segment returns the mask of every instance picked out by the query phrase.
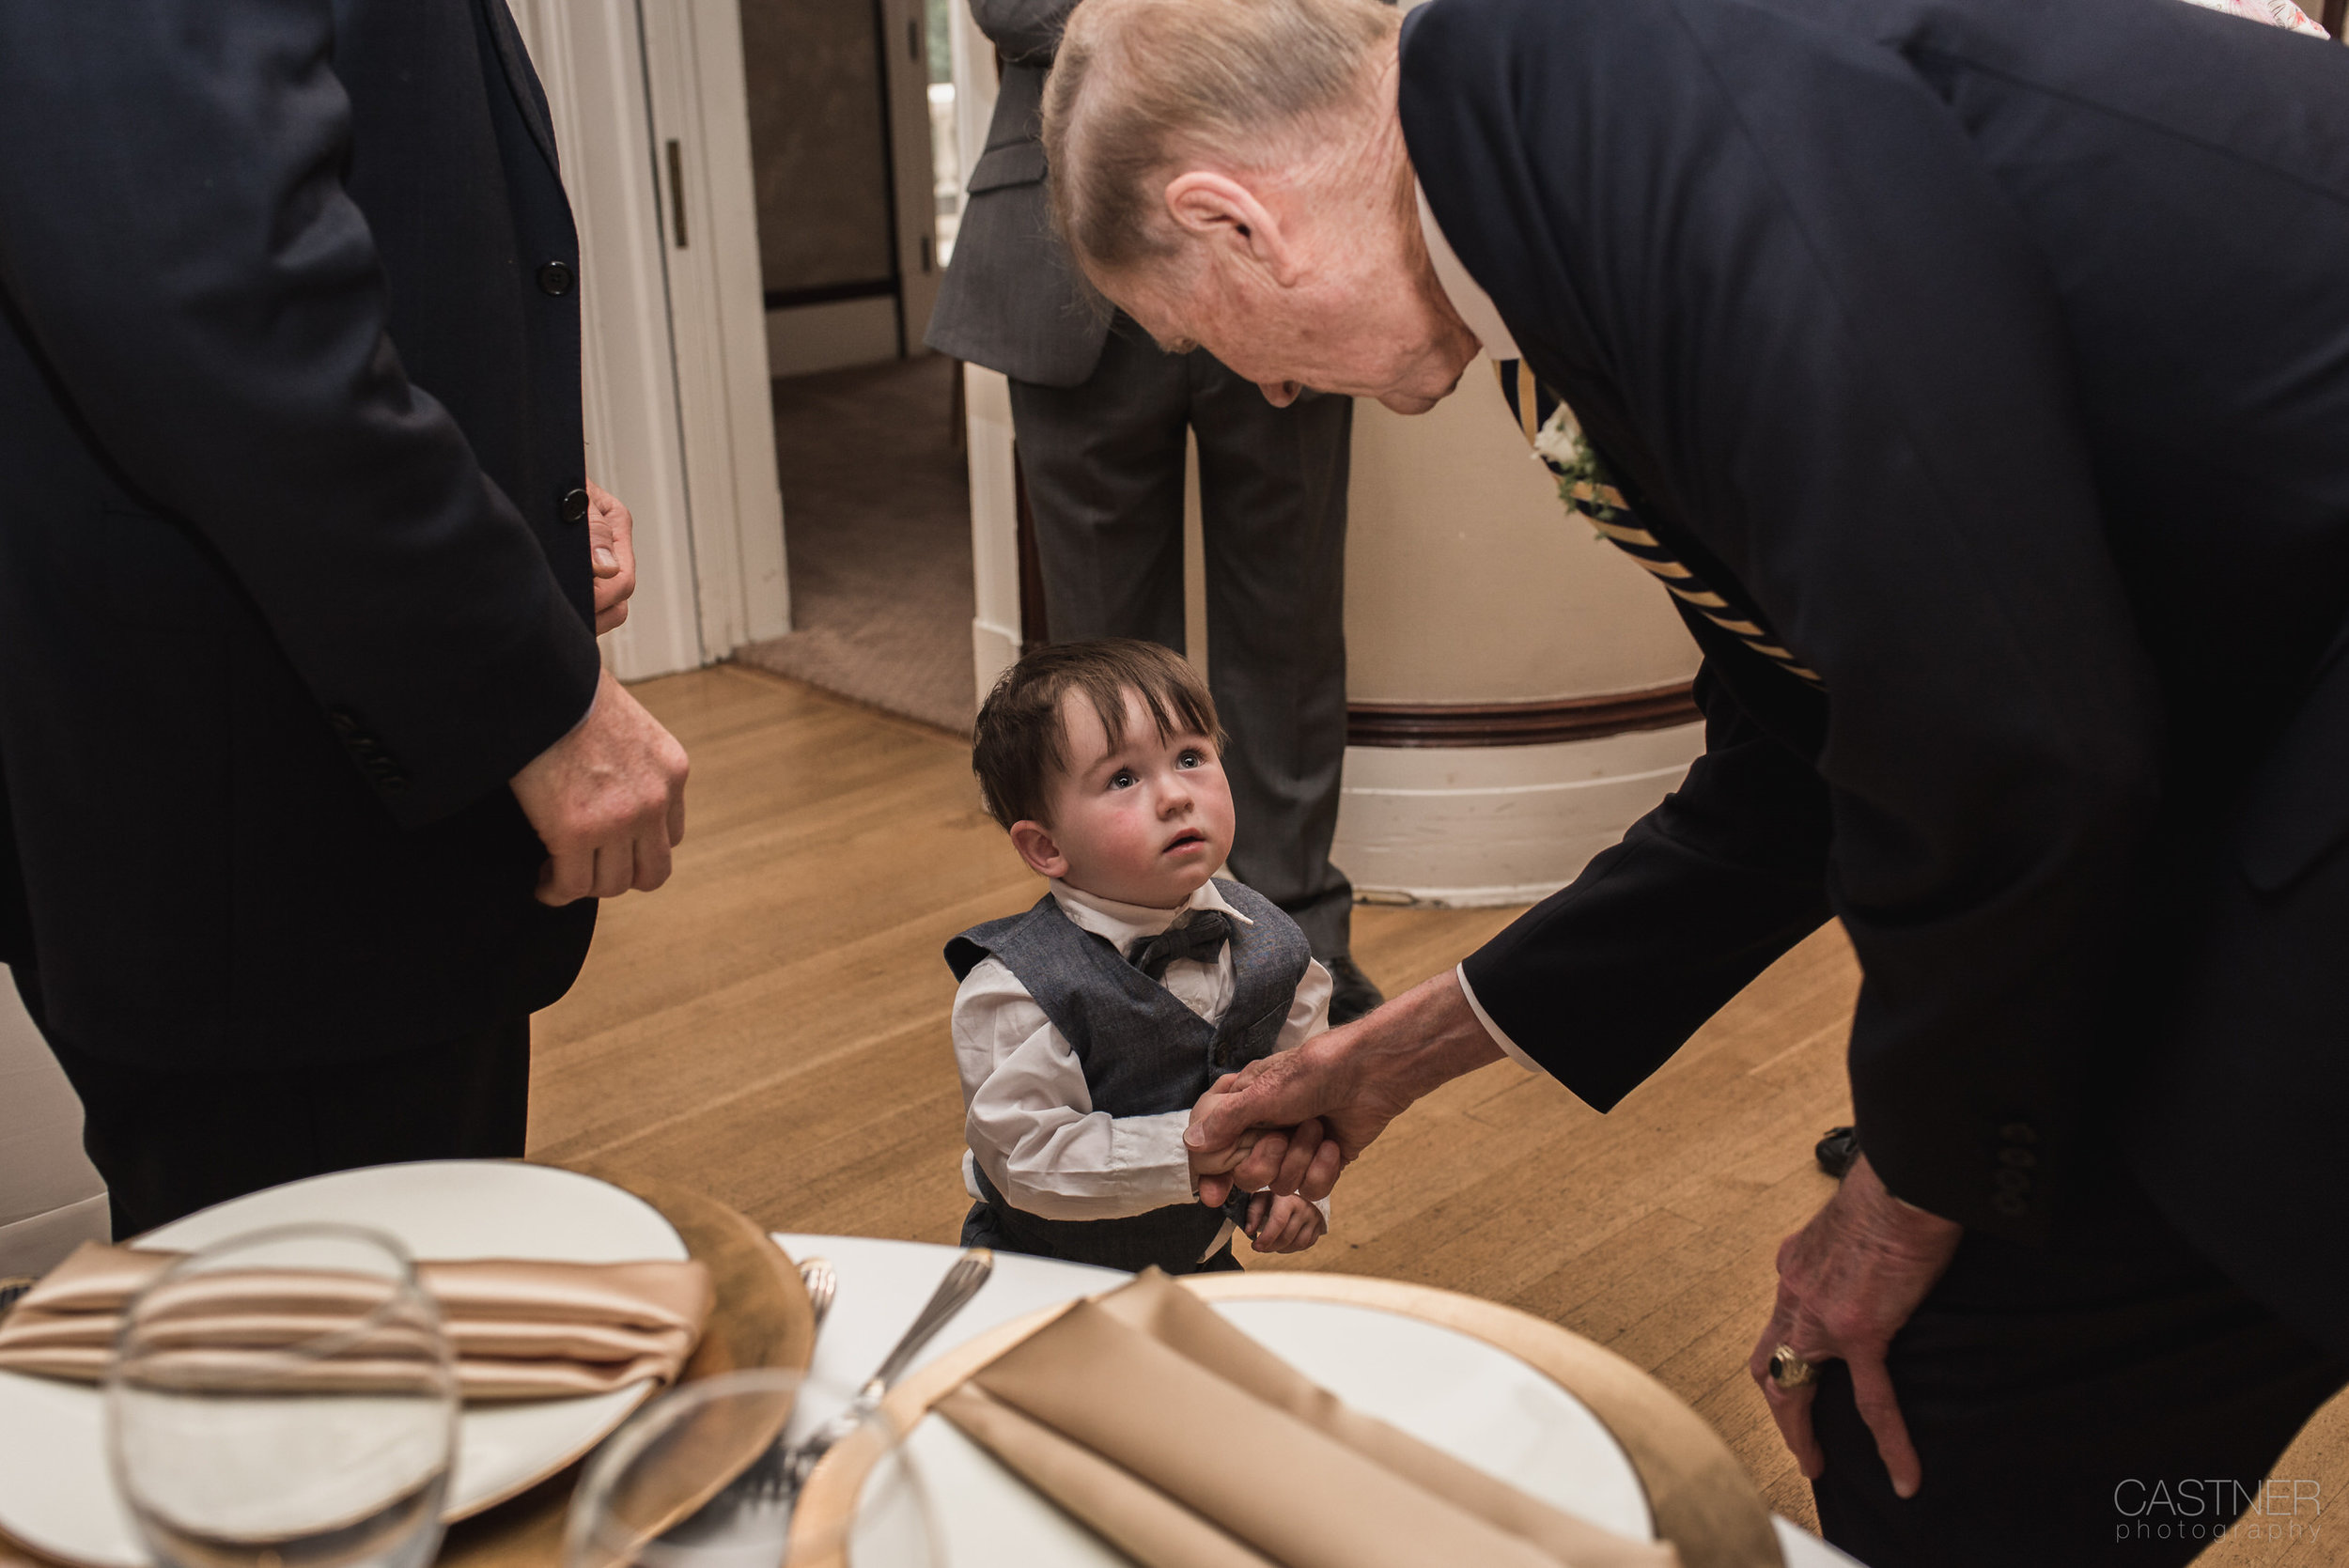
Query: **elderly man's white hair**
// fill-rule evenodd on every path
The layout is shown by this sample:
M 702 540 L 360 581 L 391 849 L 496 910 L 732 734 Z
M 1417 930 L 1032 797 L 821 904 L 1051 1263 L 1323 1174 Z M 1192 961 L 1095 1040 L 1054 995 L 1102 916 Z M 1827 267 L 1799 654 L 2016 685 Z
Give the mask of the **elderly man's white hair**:
M 1084 270 L 1099 278 L 1174 253 L 1179 238 L 1165 210 L 1162 189 L 1182 165 L 1205 162 L 1237 171 L 1271 167 L 1294 146 L 1294 132 L 1318 114 L 1338 107 L 1361 87 L 1379 48 L 1399 27 L 1398 11 L 1377 0 L 1085 0 L 1074 9 L 1055 55 L 1044 102 L 1044 132 L 1055 212 L 1065 237 Z

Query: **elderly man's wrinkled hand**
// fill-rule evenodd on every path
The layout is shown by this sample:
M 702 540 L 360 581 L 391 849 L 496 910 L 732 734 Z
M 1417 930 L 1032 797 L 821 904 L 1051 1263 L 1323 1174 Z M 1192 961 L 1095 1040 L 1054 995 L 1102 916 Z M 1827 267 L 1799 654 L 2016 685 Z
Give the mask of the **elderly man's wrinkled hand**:
M 627 506 L 589 478 L 585 487 L 589 496 L 588 540 L 594 584 L 594 630 L 599 637 L 625 623 L 637 577 L 632 543 L 632 516 Z
M 537 898 L 552 906 L 659 888 L 671 874 L 671 850 L 683 838 L 688 756 L 681 746 L 606 669 L 586 715 L 571 731 L 524 766 L 509 784 L 549 855 L 540 871 Z
M 1803 1229 L 1784 1240 L 1777 1256 L 1780 1280 L 1775 1311 L 1750 1360 L 1750 1372 L 1760 1386 L 1784 1439 L 1805 1476 L 1815 1481 L 1827 1466 L 1810 1420 L 1816 1386 L 1781 1387 L 1771 1375 L 1771 1361 L 1783 1345 L 1805 1362 L 1845 1361 L 1858 1408 L 1872 1433 L 1897 1494 L 1912 1497 L 1921 1483 L 1921 1467 L 1900 1410 L 1885 1358 L 1892 1339 L 1946 1270 L 1964 1233 L 1961 1225 L 1901 1202 L 1887 1189 L 1862 1153 L 1835 1195 Z
M 1257 1192 L 1273 1184 L 1284 1167 L 1295 1164 L 1298 1181 L 1302 1181 L 1324 1134 L 1317 1121 L 1301 1126 L 1279 1129 L 1245 1126 L 1226 1140 L 1206 1147 L 1187 1145 L 1193 1191 L 1207 1207 L 1221 1207 L 1234 1190 Z M 1192 1123 L 1252 1079 L 1263 1064 L 1258 1062 L 1241 1072 L 1224 1075 L 1193 1105 Z M 1275 1140 L 1260 1162 L 1250 1164 L 1268 1136 Z M 1244 1166 L 1255 1172 L 1243 1182 L 1238 1175 Z
M 1244 1160 L 1261 1135 L 1258 1129 L 1249 1128 L 1225 1145 L 1209 1149 L 1187 1148 L 1192 1191 L 1211 1206 L 1220 1206 L 1231 1191 L 1230 1173 Z M 1224 1075 L 1192 1108 L 1193 1118 L 1237 1080 L 1237 1075 Z M 1215 1194 L 1211 1201 L 1206 1195 L 1211 1190 Z
M 1197 1169 L 1203 1166 L 1213 1172 L 1196 1184 L 1202 1203 L 1218 1207 L 1235 1191 L 1326 1197 L 1337 1179 L 1346 1156 L 1319 1117 L 1309 1112 L 1284 1117 L 1285 1105 L 1310 1103 L 1316 1091 L 1297 1078 L 1302 1049 L 1257 1062 L 1219 1080 L 1194 1107 L 1186 1141 Z
M 1503 1052 L 1485 1031 L 1454 974 L 1446 971 L 1354 1022 L 1312 1038 L 1295 1049 L 1253 1063 L 1219 1083 L 1194 1109 L 1185 1143 L 1195 1152 L 1226 1152 L 1252 1131 L 1256 1139 L 1220 1187 L 1202 1183 L 1203 1201 L 1234 1188 L 1318 1199 L 1328 1196 L 1342 1172 L 1410 1103 L 1451 1079 L 1500 1059 Z

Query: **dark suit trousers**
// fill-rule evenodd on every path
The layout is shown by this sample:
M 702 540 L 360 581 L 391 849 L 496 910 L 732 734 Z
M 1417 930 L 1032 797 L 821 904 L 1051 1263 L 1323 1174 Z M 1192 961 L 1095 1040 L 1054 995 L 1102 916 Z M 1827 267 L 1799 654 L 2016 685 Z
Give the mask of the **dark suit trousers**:
M 49 1044 L 84 1104 L 84 1147 L 108 1185 L 114 1234 L 124 1239 L 229 1198 L 319 1173 L 377 1164 L 432 1158 L 520 1157 L 524 1150 L 529 1068 L 529 1022 L 526 1015 L 495 1023 L 455 1042 L 353 1062 L 257 1070 L 179 1072 L 92 1057 L 51 1037 Z M 43 1017 L 38 986 L 19 970 L 18 988 L 37 1023 Z
M 1352 400 L 1315 394 L 1283 411 L 1206 352 L 1166 355 L 1120 313 L 1091 378 L 1068 389 L 1010 381 L 1020 467 L 1036 529 L 1050 635 L 1054 642 L 1128 636 L 1185 649 L 1183 522 L 1187 429 L 1196 433 L 1199 450 L 1210 687 L 1231 743 L 1224 759 L 1237 817 L 1231 872 L 1296 919 L 1318 957 L 1347 953 L 1352 888 L 1329 859 L 1338 807 L 1346 727 L 1343 580 Z
M 2290 1541 L 2340 1528 L 2319 1514 L 2315 1477 L 2275 1475 L 2270 1467 L 2310 1415 L 2349 1379 L 2349 1370 L 2219 1273 L 2170 1227 L 2132 1181 L 2117 1175 L 2045 1250 L 1969 1233 L 1948 1273 L 1893 1343 L 1890 1371 L 1924 1473 L 1920 1494 L 1905 1502 L 1894 1496 L 1841 1362 L 1827 1365 L 1813 1414 L 1828 1467 L 1813 1487 L 1825 1536 L 1873 1568 L 2158 1568 L 2188 1562 L 2224 1530 Z

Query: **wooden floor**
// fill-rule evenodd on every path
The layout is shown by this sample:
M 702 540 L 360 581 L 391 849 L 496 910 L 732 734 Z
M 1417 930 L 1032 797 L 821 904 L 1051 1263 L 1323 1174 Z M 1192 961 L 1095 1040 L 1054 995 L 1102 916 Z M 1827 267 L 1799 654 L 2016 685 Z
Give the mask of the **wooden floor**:
M 962 1110 L 947 1028 L 954 987 L 940 949 L 960 928 L 1027 907 L 1042 891 L 979 808 L 962 743 L 780 678 L 726 666 L 635 689 L 692 753 L 689 831 L 669 887 L 609 903 L 585 973 L 571 994 L 537 1022 L 531 1149 L 539 1158 L 607 1157 L 698 1186 L 774 1228 L 952 1242 L 967 1204 L 958 1175 Z M 1612 1114 L 1599 1117 L 1552 1080 L 1501 1063 L 1451 1085 L 1408 1113 L 1349 1172 L 1336 1194 L 1331 1234 L 1308 1254 L 1248 1265 L 1344 1270 L 1423 1281 L 1507 1302 L 1564 1324 L 1644 1366 L 1716 1424 L 1781 1513 L 1810 1522 L 1811 1501 L 1742 1367 L 1770 1303 L 1775 1249 L 1830 1192 L 1810 1152 L 1821 1130 L 1848 1117 L 1841 1057 L 1858 975 L 1846 943 L 1830 928 L 1785 957 Z M 1453 965 L 1516 913 L 1361 908 L 1354 918 L 1356 956 L 1390 994 Z M 2337 1401 L 2273 1473 L 2321 1478 L 2327 1502 L 2349 1486 L 2349 1409 Z M 2221 1547 L 2210 1563 L 2311 1565 L 2349 1560 L 2326 1541 Z

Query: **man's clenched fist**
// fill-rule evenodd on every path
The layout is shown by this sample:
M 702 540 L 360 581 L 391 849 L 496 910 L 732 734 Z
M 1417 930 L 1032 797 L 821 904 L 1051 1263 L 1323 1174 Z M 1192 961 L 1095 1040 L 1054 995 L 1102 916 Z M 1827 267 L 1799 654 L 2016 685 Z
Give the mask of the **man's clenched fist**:
M 689 759 L 677 742 L 606 669 L 590 709 L 579 725 L 516 773 L 510 786 L 549 853 L 536 895 L 550 905 L 659 888 L 671 873 L 671 848 L 682 839 Z

